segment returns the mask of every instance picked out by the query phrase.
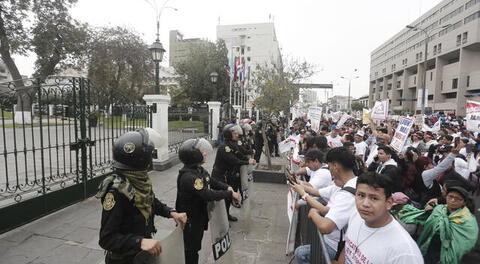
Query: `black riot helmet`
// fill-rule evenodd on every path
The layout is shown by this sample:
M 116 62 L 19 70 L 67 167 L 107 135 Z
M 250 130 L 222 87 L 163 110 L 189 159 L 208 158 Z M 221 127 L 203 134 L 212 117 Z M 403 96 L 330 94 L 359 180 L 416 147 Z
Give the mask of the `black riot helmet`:
M 136 131 L 131 131 L 124 134 L 115 140 L 113 148 L 113 167 L 117 169 L 123 170 L 136 171 L 145 170 L 150 167 L 153 158 L 157 158 L 157 153 L 155 147 L 154 141 L 159 141 L 154 138 L 160 138 L 160 135 L 154 130 L 149 128 L 145 129 L 143 128 Z
M 234 130 L 234 126 L 236 126 L 233 124 L 230 124 L 226 125 L 223 129 L 223 135 L 225 140 L 227 141 L 231 141 L 233 137 L 232 134 Z
M 198 138 L 194 139 L 189 139 L 183 142 L 178 151 L 179 160 L 186 165 L 196 165 L 200 164 L 204 162 L 204 157 L 202 153 L 207 153 L 213 150 L 211 145 L 206 139 L 202 138 Z

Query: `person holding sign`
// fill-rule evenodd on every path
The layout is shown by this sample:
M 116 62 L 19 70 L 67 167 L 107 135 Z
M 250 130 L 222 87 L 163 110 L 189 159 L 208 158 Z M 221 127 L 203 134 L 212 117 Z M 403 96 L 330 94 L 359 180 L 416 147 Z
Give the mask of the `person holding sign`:
M 208 141 L 203 139 L 190 139 L 184 142 L 179 149 L 179 159 L 185 165 L 179 172 L 177 180 L 177 190 L 176 207 L 179 212 L 185 212 L 188 217 L 188 221 L 183 233 L 185 249 L 185 264 L 197 264 L 199 256 L 198 252 L 201 248 L 201 244 L 203 236 L 204 230 L 207 230 L 209 218 L 208 217 L 207 203 L 210 201 L 216 201 L 224 199 L 231 199 L 236 203 L 240 203 L 240 196 L 233 188 L 222 182 L 210 177 L 209 173 L 201 166 L 206 162 L 207 152 L 212 151 L 212 147 Z

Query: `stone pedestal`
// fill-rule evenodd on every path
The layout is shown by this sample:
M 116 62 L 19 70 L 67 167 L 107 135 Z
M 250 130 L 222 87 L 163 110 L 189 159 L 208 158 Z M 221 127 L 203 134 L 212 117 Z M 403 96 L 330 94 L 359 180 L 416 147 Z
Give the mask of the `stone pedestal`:
M 152 128 L 159 133 L 166 143 L 157 148 L 158 158 L 153 160 L 154 165 L 154 169 L 156 169 L 157 165 L 164 166 L 161 164 L 165 164 L 169 162 L 168 139 L 168 107 L 171 99 L 170 96 L 166 95 L 152 94 L 154 95 L 144 95 L 143 99 L 144 99 L 147 105 L 152 105 L 156 104 L 156 111 L 152 115 Z
M 212 101 L 207 103 L 208 104 L 209 114 L 211 110 L 212 111 L 211 122 L 210 126 L 212 130 L 211 133 L 213 143 L 214 141 L 215 143 L 218 139 L 218 133 L 219 131 L 217 127 L 218 127 L 220 120 L 220 109 L 221 103 L 216 101 Z

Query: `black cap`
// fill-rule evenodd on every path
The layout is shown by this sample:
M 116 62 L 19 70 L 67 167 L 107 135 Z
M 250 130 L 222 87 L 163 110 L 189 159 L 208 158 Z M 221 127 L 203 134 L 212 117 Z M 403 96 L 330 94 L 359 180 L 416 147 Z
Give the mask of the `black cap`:
M 467 190 L 460 186 L 456 186 L 448 187 L 447 185 L 447 195 L 450 192 L 455 191 L 461 194 L 462 195 L 464 199 L 466 199 L 470 197 L 470 193 Z

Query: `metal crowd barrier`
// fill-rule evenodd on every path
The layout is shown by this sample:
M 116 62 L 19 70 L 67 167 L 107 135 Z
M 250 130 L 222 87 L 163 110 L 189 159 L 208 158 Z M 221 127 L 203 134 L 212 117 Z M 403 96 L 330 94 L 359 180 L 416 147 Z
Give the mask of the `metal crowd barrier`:
M 298 224 L 297 230 L 299 230 L 296 242 L 296 245 L 311 245 L 310 258 L 310 264 L 329 264 L 331 263 L 326 247 L 323 236 L 318 230 L 313 221 L 308 219 L 308 213 L 310 209 L 309 205 L 304 204 L 299 207 Z

